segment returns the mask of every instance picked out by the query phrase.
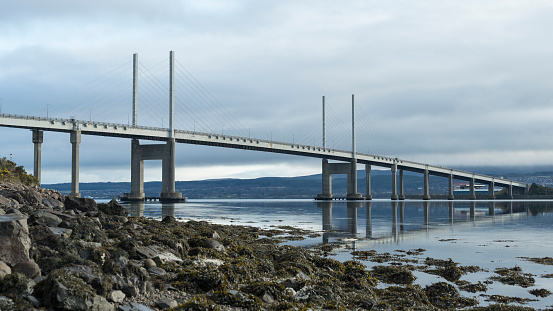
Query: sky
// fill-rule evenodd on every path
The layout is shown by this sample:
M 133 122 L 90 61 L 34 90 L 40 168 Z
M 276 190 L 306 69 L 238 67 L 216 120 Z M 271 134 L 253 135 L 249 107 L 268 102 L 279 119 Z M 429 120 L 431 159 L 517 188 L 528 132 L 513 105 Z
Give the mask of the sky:
M 553 26 L 553 2 L 532 0 L 448 1 L 436 0 L 402 1 L 299 1 L 277 0 L 252 1 L 216 0 L 188 1 L 33 1 L 3 2 L 0 18 L 0 93 L 1 113 L 83 119 L 122 123 L 130 122 L 132 95 L 132 57 L 137 52 L 140 66 L 138 81 L 138 125 L 167 127 L 169 51 L 175 51 L 177 89 L 176 128 L 316 145 L 322 145 L 322 95 L 327 97 L 327 147 L 350 150 L 351 100 L 355 93 L 358 151 L 445 166 L 471 166 L 490 165 L 510 167 L 552 164 L 553 148 L 551 121 L 553 114 L 553 42 L 549 33 Z M 307 175 L 321 173 L 320 159 L 180 144 L 176 148 L 177 180 Z M 80 182 L 130 181 L 130 141 L 125 139 L 82 136 L 80 168 Z M 42 149 L 42 183 L 70 182 L 71 150 L 68 134 L 46 132 Z M 0 157 L 9 157 L 32 172 L 33 160 L 31 134 L 29 130 L 0 128 Z M 148 161 L 145 165 L 145 180 L 161 180 L 161 161 Z

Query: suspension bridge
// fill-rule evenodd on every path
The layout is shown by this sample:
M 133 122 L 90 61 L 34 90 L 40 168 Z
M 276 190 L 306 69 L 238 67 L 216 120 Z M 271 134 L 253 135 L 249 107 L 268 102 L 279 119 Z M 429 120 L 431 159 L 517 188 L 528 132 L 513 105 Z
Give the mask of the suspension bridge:
M 125 200 L 136 201 L 144 200 L 144 160 L 162 160 L 162 191 L 160 195 L 160 201 L 173 202 L 184 201 L 185 197 L 175 190 L 175 144 L 180 143 L 239 149 L 284 154 L 322 159 L 322 192 L 315 197 L 320 200 L 332 200 L 332 174 L 347 174 L 347 200 L 355 200 L 372 199 L 370 173 L 373 166 L 390 168 L 392 176 L 391 200 L 400 200 L 405 199 L 403 188 L 403 171 L 419 172 L 424 178 L 423 200 L 430 200 L 429 174 L 449 178 L 449 192 L 448 199 L 453 199 L 453 180 L 461 180 L 469 182 L 469 198 L 475 198 L 475 183 L 488 184 L 489 195 L 493 197 L 495 186 L 506 188 L 509 198 L 515 193 L 524 194 L 528 189 L 528 184 L 520 182 L 438 166 L 386 156 L 357 152 L 355 98 L 352 94 L 351 125 L 351 150 L 336 149 L 327 147 L 327 110 L 325 97 L 322 98 L 322 145 L 318 146 L 267 139 L 252 138 L 251 135 L 245 136 L 216 133 L 200 119 L 198 123 L 199 131 L 196 130 L 196 118 L 193 130 L 180 130 L 175 127 L 175 53 L 171 50 L 169 60 L 168 110 L 166 116 L 169 127 L 159 127 L 138 125 L 138 93 L 137 88 L 139 76 L 138 55 L 133 56 L 132 123 L 130 115 L 127 123 L 100 122 L 91 120 L 83 120 L 72 117 L 68 118 L 46 117 L 6 114 L 0 114 L 0 126 L 7 127 L 28 129 L 32 131 L 32 141 L 34 145 L 34 175 L 41 180 L 41 149 L 44 131 L 64 132 L 69 133 L 72 148 L 71 196 L 79 197 L 79 148 L 81 141 L 81 135 L 90 135 L 131 139 L 131 191 L 125 194 Z M 364 194 L 357 191 L 357 164 L 364 164 L 366 173 L 366 188 Z M 140 141 L 163 141 L 161 144 L 145 144 Z M 158 88 L 157 94 L 163 93 L 163 88 Z M 195 114 L 192 110 L 187 114 Z

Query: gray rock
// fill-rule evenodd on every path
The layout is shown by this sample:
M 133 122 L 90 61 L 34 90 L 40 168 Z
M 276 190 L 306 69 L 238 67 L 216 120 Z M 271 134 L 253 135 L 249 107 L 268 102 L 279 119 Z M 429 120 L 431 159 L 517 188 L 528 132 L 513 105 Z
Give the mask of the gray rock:
M 102 204 L 98 205 L 98 209 L 104 213 L 107 214 L 112 215 L 123 216 L 127 216 L 129 213 L 127 209 L 118 203 L 116 199 L 112 199 L 108 204 Z
M 65 239 L 68 239 L 71 235 L 73 231 L 72 229 L 63 228 L 55 227 L 48 227 L 48 228 L 52 233 L 61 237 Z
M 25 295 L 25 299 L 35 307 L 38 308 L 42 307 L 41 306 L 41 304 L 39 300 L 33 296 L 31 295 L 27 295 L 26 297 Z
M 21 262 L 15 265 L 12 270 L 13 273 L 20 273 L 26 276 L 27 278 L 32 279 L 36 278 L 41 276 L 41 270 L 39 266 L 36 262 L 32 261 L 28 261 L 26 262 Z
M 163 253 L 166 251 L 164 249 L 158 246 L 141 246 L 136 248 L 136 251 L 137 255 L 144 259 L 150 259 L 158 255 L 159 254 Z
M 125 311 L 152 311 L 154 310 L 142 304 L 137 303 L 133 302 L 131 302 L 127 305 L 121 306 L 118 307 L 118 310 Z
M 54 214 L 44 210 L 38 210 L 30 215 L 28 222 L 29 225 L 40 224 L 50 227 L 57 227 L 62 221 L 62 219 Z
M 66 209 L 69 210 L 76 210 L 84 212 L 97 212 L 98 210 L 96 202 L 92 199 L 86 198 L 78 198 L 66 196 L 64 203 Z
M 219 241 L 212 239 L 210 239 L 206 241 L 206 248 L 214 249 L 218 251 L 224 251 L 225 249 L 225 248 Z
M 157 267 L 151 267 L 147 270 L 148 272 L 148 273 L 153 275 L 162 276 L 166 275 L 167 273 L 164 269 Z
M 42 199 L 42 203 L 49 208 L 54 209 L 60 209 L 64 207 L 64 204 L 60 201 L 53 199 L 46 198 L 48 199 Z
M 163 297 L 156 301 L 156 306 L 161 309 L 167 309 L 176 307 L 178 304 L 176 300 L 169 298 Z
M 115 291 L 111 291 L 107 298 L 108 298 L 108 300 L 115 303 L 119 303 L 123 302 L 126 296 L 121 290 L 113 290 Z
M 5 263 L 2 261 L 0 261 L 0 280 L 1 280 L 7 275 L 11 274 L 12 272 L 11 268 Z
M 149 268 L 156 267 L 156 262 L 151 259 L 145 259 L 143 263 L 144 268 L 149 269 Z
M 9 298 L 4 296 L 0 296 L 0 310 L 13 310 L 14 304 L 13 300 Z
M 2 215 L 0 217 L 0 260 L 4 261 L 7 264 L 13 266 L 20 262 L 25 262 L 30 260 L 29 255 L 29 250 L 31 246 L 31 241 L 27 224 L 27 217 L 14 213 Z
M 99 296 L 95 296 L 90 300 L 89 301 L 90 306 L 88 310 L 97 311 L 111 311 L 115 310 L 115 308 L 113 304 L 109 302 L 103 297 Z

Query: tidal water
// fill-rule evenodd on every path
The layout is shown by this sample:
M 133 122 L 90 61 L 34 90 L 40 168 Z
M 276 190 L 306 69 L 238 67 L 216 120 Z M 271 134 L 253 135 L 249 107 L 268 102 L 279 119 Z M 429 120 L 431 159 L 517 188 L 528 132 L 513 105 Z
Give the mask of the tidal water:
M 379 253 L 401 254 L 412 249 L 425 249 L 420 255 L 410 255 L 405 258 L 418 260 L 421 265 L 426 258 L 451 259 L 463 266 L 474 265 L 482 267 L 485 271 L 464 275 L 461 279 L 472 283 L 483 282 L 495 275 L 494 269 L 504 267 L 511 268 L 519 265 L 525 273 L 531 273 L 536 281 L 534 286 L 526 288 L 502 284 L 496 281 L 488 285 L 488 292 L 470 293 L 461 291 L 462 295 L 478 298 L 482 306 L 488 304 L 486 295 L 498 295 L 536 299 L 523 305 L 538 308 L 553 306 L 553 295 L 545 298 L 535 297 L 528 290 L 545 288 L 553 292 L 553 279 L 541 276 L 553 273 L 553 265 L 543 265 L 529 261 L 521 257 L 553 257 L 553 201 L 406 201 L 374 200 L 370 202 L 315 202 L 311 200 L 191 200 L 187 203 L 165 204 L 145 202 L 127 205 L 132 216 L 144 216 L 159 219 L 170 214 L 181 220 L 201 220 L 219 224 L 249 225 L 264 228 L 277 228 L 281 226 L 289 226 L 321 232 L 321 236 L 300 241 L 293 241 L 286 243 L 306 247 L 328 242 L 340 246 L 334 250 L 332 257 L 343 261 L 352 259 L 351 251 L 375 250 Z M 415 283 L 422 286 L 445 280 L 436 276 L 417 271 Z M 380 264 L 369 261 L 362 261 L 369 267 Z

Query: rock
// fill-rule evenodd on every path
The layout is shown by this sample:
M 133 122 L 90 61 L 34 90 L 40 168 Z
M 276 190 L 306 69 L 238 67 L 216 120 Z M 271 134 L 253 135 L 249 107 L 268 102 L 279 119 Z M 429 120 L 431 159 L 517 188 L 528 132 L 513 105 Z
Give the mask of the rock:
M 178 304 L 176 300 L 169 298 L 163 297 L 156 301 L 156 306 L 161 309 L 165 309 L 174 308 L 179 305 Z
M 28 261 L 26 262 L 21 262 L 15 265 L 12 270 L 13 273 L 20 273 L 26 276 L 27 278 L 32 279 L 36 278 L 41 276 L 41 270 L 39 266 L 36 262 L 32 261 Z
M 115 310 L 115 308 L 113 304 L 109 302 L 103 297 L 99 296 L 95 296 L 89 301 L 89 305 L 90 305 L 88 310 L 95 311 L 111 311 Z
M 219 241 L 212 239 L 210 239 L 206 241 L 206 248 L 218 250 L 216 251 L 224 251 L 225 249 L 225 248 Z
M 64 204 L 60 201 L 56 199 L 51 199 L 47 198 L 42 200 L 42 204 L 43 204 L 47 207 L 53 209 L 62 209 L 64 206 Z
M 149 267 L 151 268 L 147 269 L 148 273 L 151 274 L 159 276 L 163 276 L 167 274 L 167 273 L 164 269 L 157 267 Z
M 31 295 L 28 295 L 24 297 L 24 298 L 35 307 L 38 308 L 40 308 L 41 304 L 39 300 L 35 297 Z
M 157 265 L 161 265 L 168 262 L 182 262 L 182 259 L 179 258 L 175 255 L 169 252 L 165 252 L 165 253 L 158 254 L 157 256 L 153 258 Z
M 176 218 L 175 217 L 171 215 L 168 215 L 166 216 L 162 219 L 163 224 L 164 223 L 172 223 L 177 222 Z
M 93 298 L 96 296 L 92 287 L 80 278 L 73 275 L 67 271 L 59 269 L 51 272 L 46 279 L 38 283 L 34 289 L 33 295 L 41 300 L 46 307 L 50 307 L 55 309 L 68 310 L 88 310 L 94 305 L 98 306 L 102 303 L 99 301 L 94 302 Z
M 156 267 L 156 262 L 151 259 L 145 259 L 143 263 L 144 268 L 149 269 L 149 268 Z
M 27 224 L 27 217 L 13 213 L 0 216 L 0 259 L 9 265 L 13 266 L 20 262 L 25 262 L 30 260 L 29 255 L 29 250 L 31 246 L 31 241 Z
M 128 216 L 128 210 L 124 207 L 118 203 L 116 199 L 112 199 L 109 203 L 105 204 L 99 204 L 98 207 L 99 210 L 106 214 L 112 215 L 123 216 Z
M 150 259 L 158 255 L 159 254 L 163 253 L 166 251 L 164 249 L 158 246 L 139 246 L 141 247 L 136 247 L 135 251 L 138 256 L 144 259 Z
M 209 266 L 209 265 L 217 267 L 222 266 L 224 263 L 224 261 L 220 259 L 213 259 L 207 258 L 203 258 L 194 261 L 194 264 L 200 266 Z
M 137 303 L 133 302 L 131 302 L 127 305 L 121 306 L 118 307 L 118 310 L 125 311 L 152 311 L 154 310 L 142 304 Z
M 14 304 L 13 300 L 9 298 L 4 296 L 0 296 L 0 310 L 14 310 Z
M 28 225 L 41 224 L 50 227 L 56 227 L 62 222 L 61 218 L 47 211 L 43 210 L 39 210 L 31 214 L 28 220 Z
M 5 209 L 15 208 L 19 208 L 19 203 L 13 199 L 4 197 L 0 195 L 0 208 Z M 5 213 L 3 209 L 1 213 L 3 214 Z
M 73 275 L 77 276 L 87 283 L 93 287 L 98 294 L 104 295 L 108 294 L 112 290 L 113 283 L 111 279 L 104 276 L 102 272 L 93 268 L 89 266 L 79 265 L 74 266 L 61 268 Z
M 5 263 L 2 261 L 0 261 L 0 280 L 1 280 L 7 275 L 11 274 L 12 272 L 11 268 Z
M 70 237 L 73 231 L 72 229 L 63 228 L 55 227 L 48 227 L 48 228 L 53 234 L 61 237 L 65 239 L 71 238 Z
M 110 293 L 108 296 L 108 300 L 115 303 L 119 303 L 123 302 L 126 296 L 121 290 L 115 290 L 111 292 Z
M 70 210 L 78 210 L 84 212 L 97 212 L 98 208 L 96 203 L 93 199 L 85 198 L 79 198 L 71 197 L 67 196 L 64 201 L 65 209 Z

